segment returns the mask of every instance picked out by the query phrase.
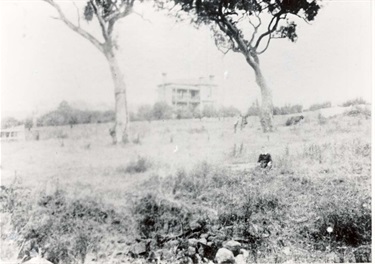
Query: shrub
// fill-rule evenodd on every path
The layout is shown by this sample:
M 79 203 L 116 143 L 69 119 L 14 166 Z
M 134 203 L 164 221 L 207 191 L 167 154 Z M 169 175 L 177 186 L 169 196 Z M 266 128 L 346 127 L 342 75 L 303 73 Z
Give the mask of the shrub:
M 346 101 L 342 104 L 343 107 L 354 106 L 354 105 L 367 104 L 367 102 L 362 98 L 357 98 L 353 99 Z
M 151 167 L 151 163 L 150 162 L 147 158 L 143 157 L 137 157 L 139 158 L 135 161 L 130 162 L 126 167 L 125 170 L 126 173 L 130 173 L 132 174 L 137 173 L 141 173 L 145 172 Z M 121 167 L 120 170 L 123 170 Z
M 170 234 L 180 234 L 186 225 L 187 227 L 190 219 L 191 221 L 191 215 L 187 209 L 176 203 L 159 197 L 154 194 L 146 194 L 135 201 L 133 209 L 133 214 L 136 220 L 139 232 L 145 238 L 154 238 L 157 236 L 164 236 Z
M 313 111 L 325 108 L 330 108 L 332 106 L 331 102 L 323 102 L 325 103 L 318 104 L 314 104 L 309 107 L 309 111 Z
M 218 116 L 223 117 L 231 117 L 238 116 L 240 114 L 240 110 L 239 110 L 233 106 L 228 106 L 230 107 L 221 106 L 218 112 Z
M 143 105 L 138 108 L 138 109 L 136 117 L 136 120 L 143 121 L 150 121 L 154 119 L 154 115 L 153 108 L 151 105 Z
M 156 103 L 155 103 L 152 109 L 153 117 L 153 118 L 157 120 L 161 120 L 170 119 L 172 116 L 172 107 L 167 104 L 168 103 L 162 102 L 158 102 Z
M 371 111 L 370 109 L 366 107 L 362 108 L 362 107 L 357 106 L 352 109 L 344 113 L 345 115 L 354 117 L 355 116 L 362 116 L 366 118 L 367 119 L 371 117 Z
M 298 113 L 302 113 L 303 106 L 301 105 L 286 105 L 282 107 L 274 107 L 273 112 L 274 115 L 285 115 Z
M 202 113 L 202 116 L 205 117 L 211 118 L 214 117 L 218 117 L 219 113 L 218 112 L 215 108 L 214 106 L 206 105 L 208 106 L 204 106 Z

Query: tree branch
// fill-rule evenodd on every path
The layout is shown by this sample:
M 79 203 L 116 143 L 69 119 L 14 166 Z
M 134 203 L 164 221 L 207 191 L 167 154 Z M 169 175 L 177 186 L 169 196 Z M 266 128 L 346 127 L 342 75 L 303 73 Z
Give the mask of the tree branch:
M 272 18 L 268 26 L 268 30 L 259 37 L 254 47 L 254 50 L 257 50 L 263 38 L 269 35 L 274 32 L 277 28 L 278 22 L 280 21 L 282 13 L 280 12 Z M 273 23 L 276 18 L 276 21 L 274 25 L 272 26 Z
M 103 38 L 104 38 L 106 42 L 110 40 L 110 36 L 109 35 L 106 27 L 105 22 L 102 17 L 100 13 L 99 15 L 99 10 L 97 6 L 94 4 L 93 0 L 89 0 L 91 1 L 89 2 L 92 7 L 100 25 L 102 32 Z
M 110 16 L 104 17 L 104 21 L 108 22 L 112 20 L 113 20 L 113 23 L 118 20 L 132 13 L 133 9 L 133 5 L 135 1 L 136 0 L 130 0 L 122 2 L 122 3 L 118 9 L 118 12 L 114 12 L 109 15 Z
M 261 20 L 259 16 L 259 14 L 258 16 L 255 12 L 255 15 L 258 19 L 258 25 L 256 25 L 253 23 L 252 22 L 250 17 L 249 16 L 249 21 L 251 25 L 252 25 L 254 29 L 251 39 L 249 43 L 250 43 L 250 45 L 251 47 L 253 42 L 255 38 L 255 37 L 258 32 L 258 30 L 261 24 Z
M 56 9 L 59 15 L 59 19 L 63 21 L 68 27 L 89 41 L 97 48 L 103 53 L 104 53 L 104 51 L 103 44 L 99 42 L 96 38 L 89 33 L 78 26 L 74 25 L 71 21 L 68 20 L 58 4 L 53 0 L 41 0 L 46 2 L 52 6 Z
M 78 27 L 80 27 L 81 26 L 80 21 L 80 17 L 79 10 L 75 2 L 73 2 L 74 7 L 75 6 L 77 13 L 77 19 Z

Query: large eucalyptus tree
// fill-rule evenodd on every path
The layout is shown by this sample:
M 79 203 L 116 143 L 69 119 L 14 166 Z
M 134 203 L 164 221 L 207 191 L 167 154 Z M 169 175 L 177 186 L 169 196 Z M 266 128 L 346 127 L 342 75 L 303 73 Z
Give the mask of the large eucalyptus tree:
M 112 135 L 114 144 L 121 142 L 126 143 L 128 140 L 128 131 L 129 117 L 126 92 L 126 87 L 123 73 L 118 62 L 116 54 L 117 45 L 113 33 L 116 22 L 132 13 L 135 0 L 85 0 L 85 4 L 83 9 L 81 12 L 85 20 L 89 22 L 96 19 L 102 36 L 102 40 L 98 40 L 95 36 L 91 34 L 80 26 L 80 13 L 78 18 L 76 24 L 69 20 L 56 0 L 43 0 L 55 8 L 58 14 L 58 19 L 65 23 L 65 25 L 94 45 L 105 57 L 108 62 L 114 85 L 115 107 L 115 126 Z M 77 5 L 76 6 L 79 12 Z
M 268 132 L 273 130 L 273 106 L 271 89 L 267 84 L 266 79 L 262 71 L 259 56 L 267 50 L 272 39 L 288 38 L 293 42 L 297 41 L 296 24 L 296 20 L 312 21 L 317 15 L 320 8 L 316 0 L 158 0 L 159 4 L 162 8 L 169 8 L 172 13 L 180 18 L 188 17 L 195 25 L 209 25 L 213 33 L 216 45 L 222 52 L 226 53 L 231 50 L 242 54 L 248 64 L 253 70 L 255 74 L 255 79 L 261 91 L 262 101 L 260 115 L 260 121 L 264 132 Z M 184 13 L 189 15 L 184 17 Z

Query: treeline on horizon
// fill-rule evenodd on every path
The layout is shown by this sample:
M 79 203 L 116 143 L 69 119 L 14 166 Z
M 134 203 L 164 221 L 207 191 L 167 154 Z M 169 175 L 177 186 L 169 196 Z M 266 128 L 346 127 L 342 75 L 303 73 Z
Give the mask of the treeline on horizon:
M 235 106 L 221 106 L 217 108 L 208 106 L 204 107 L 202 111 L 196 108 L 175 109 L 163 102 L 157 102 L 152 105 L 143 105 L 139 106 L 136 112 L 130 111 L 129 114 L 130 121 L 147 121 L 175 119 L 210 118 L 221 118 L 238 116 L 241 112 Z M 70 106 L 68 102 L 62 101 L 57 108 L 43 115 L 36 120 L 38 126 L 59 126 L 68 125 L 73 126 L 77 124 L 82 124 L 103 123 L 114 122 L 116 113 L 112 110 L 103 111 L 89 110 L 81 110 Z M 293 105 L 289 104 L 281 107 L 275 106 L 273 110 L 273 115 L 282 115 L 297 114 L 306 111 L 313 111 L 325 108 L 329 108 L 332 106 L 331 102 L 324 102 L 311 105 L 309 108 L 304 110 L 302 105 L 298 104 Z M 6 117 L 1 120 L 1 129 L 17 126 L 24 125 L 29 130 L 33 125 L 33 121 L 31 117 L 21 120 L 11 117 Z M 257 99 L 248 109 L 247 116 L 258 116 L 260 107 Z M 355 98 L 347 101 L 340 105 L 344 107 L 361 104 L 368 104 L 363 98 Z

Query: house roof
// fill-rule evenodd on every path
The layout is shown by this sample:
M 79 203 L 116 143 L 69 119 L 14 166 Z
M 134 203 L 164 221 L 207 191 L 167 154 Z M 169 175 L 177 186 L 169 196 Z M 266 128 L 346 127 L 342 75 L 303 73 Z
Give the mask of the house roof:
M 217 86 L 217 84 L 216 84 L 208 78 L 201 78 L 199 79 L 183 79 L 169 80 L 164 83 L 159 84 L 158 87 L 165 86 L 175 85 L 192 86 Z

